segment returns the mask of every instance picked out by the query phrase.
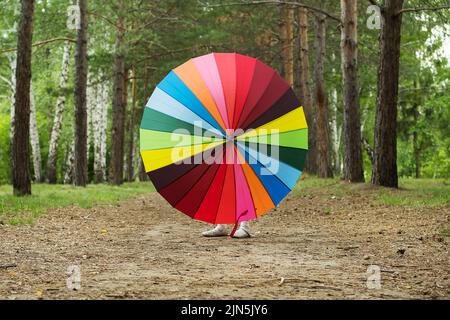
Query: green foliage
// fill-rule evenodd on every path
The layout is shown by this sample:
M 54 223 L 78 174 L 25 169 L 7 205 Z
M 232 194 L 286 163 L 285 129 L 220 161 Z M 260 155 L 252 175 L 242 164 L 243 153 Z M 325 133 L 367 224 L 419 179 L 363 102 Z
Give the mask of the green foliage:
M 442 229 L 441 232 L 440 232 L 443 237 L 450 237 L 450 230 L 448 229 Z
M 120 187 L 102 184 L 96 185 L 89 185 L 85 188 L 79 188 L 69 185 L 55 185 L 37 184 L 33 185 L 33 195 L 28 197 L 16 197 L 12 196 L 12 190 L 11 186 L 7 185 L 0 186 L 0 221 L 11 224 L 31 223 L 43 213 L 50 209 L 74 206 L 84 208 L 88 208 L 99 205 L 113 205 L 123 200 L 154 191 L 153 187 L 150 182 L 144 183 L 126 183 Z
M 0 184 L 5 183 L 10 180 L 10 152 L 9 154 L 10 146 L 10 141 L 9 137 L 10 127 L 10 117 L 5 115 L 5 116 L 0 117 Z
M 282 19 L 278 5 L 244 5 L 222 6 L 222 4 L 239 1 L 217 0 L 202 1 L 188 0 L 141 1 L 137 0 L 122 1 L 114 0 L 89 1 L 89 71 L 103 80 L 111 81 L 113 77 L 114 45 L 118 29 L 116 25 L 119 18 L 124 18 L 125 44 L 123 50 L 127 67 L 136 69 L 138 108 L 134 130 L 138 130 L 140 115 L 154 87 L 170 70 L 192 57 L 211 52 L 238 52 L 256 57 L 281 71 L 281 47 L 279 29 Z M 450 81 L 450 68 L 448 60 L 441 54 L 444 38 L 448 38 L 448 25 L 450 10 L 406 14 L 403 18 L 400 86 L 399 91 L 398 138 L 398 165 L 400 177 L 414 177 L 418 165 L 421 177 L 450 179 Z M 42 46 L 33 47 L 32 74 L 41 147 L 43 172 L 45 176 L 50 131 L 57 97 L 61 94 L 58 84 L 64 41 L 54 41 Z M 379 51 L 378 46 L 379 31 L 366 28 L 368 3 L 360 1 L 358 9 L 358 32 L 360 104 L 363 135 L 373 147 Z M 76 38 L 76 32 L 66 28 L 67 7 L 72 1 L 52 0 L 36 1 L 33 43 L 58 38 Z M 336 118 L 338 126 L 342 126 L 342 85 L 340 47 L 340 33 L 336 22 L 329 20 L 327 24 L 326 85 L 329 95 L 329 115 Z M 6 82 L 0 79 L 0 184 L 10 182 L 9 138 L 10 89 Z M 74 44 L 72 44 L 69 85 L 65 92 L 66 104 L 57 163 L 58 181 L 62 181 L 67 153 L 73 141 L 73 72 Z M 14 9 L 19 8 L 19 0 L 3 0 L 0 10 L 0 51 L 16 47 L 17 34 L 11 30 L 17 20 Z M 322 8 L 339 17 L 339 2 L 305 0 L 304 3 Z M 0 76 L 9 80 L 11 73 L 8 58 L 13 52 L 0 53 Z M 445 4 L 443 0 L 407 0 L 404 5 L 408 7 L 439 6 Z M 314 26 L 312 16 L 309 20 L 310 56 L 311 69 L 314 65 Z M 364 165 L 366 180 L 371 177 L 371 162 L 364 151 Z M 332 92 L 337 92 L 337 101 L 332 102 Z M 89 177 L 93 176 L 91 155 Z M 342 137 L 339 155 L 342 159 Z M 294 55 L 297 63 L 298 53 L 296 49 Z

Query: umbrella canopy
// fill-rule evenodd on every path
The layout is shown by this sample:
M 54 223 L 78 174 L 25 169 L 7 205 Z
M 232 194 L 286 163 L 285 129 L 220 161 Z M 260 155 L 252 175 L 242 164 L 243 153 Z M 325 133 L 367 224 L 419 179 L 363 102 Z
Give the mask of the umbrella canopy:
M 307 152 L 308 131 L 303 108 L 290 87 L 273 69 L 256 59 L 235 53 L 213 53 L 192 59 L 171 71 L 156 87 L 144 110 L 140 132 L 140 150 L 145 169 L 158 192 L 174 207 L 192 218 L 211 223 L 233 224 L 256 218 L 274 208 L 292 189 L 302 172 Z

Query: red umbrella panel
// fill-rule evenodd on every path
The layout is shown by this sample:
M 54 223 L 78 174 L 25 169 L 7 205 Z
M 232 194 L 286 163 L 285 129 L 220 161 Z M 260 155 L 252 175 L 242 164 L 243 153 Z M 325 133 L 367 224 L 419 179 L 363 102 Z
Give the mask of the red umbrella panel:
M 171 71 L 156 87 L 144 110 L 140 132 L 140 150 L 145 169 L 159 193 L 174 207 L 192 218 L 211 223 L 231 224 L 256 218 L 274 208 L 294 187 L 302 172 L 307 152 L 308 131 L 303 108 L 290 87 L 277 72 L 257 59 L 234 53 L 214 53 L 192 59 Z

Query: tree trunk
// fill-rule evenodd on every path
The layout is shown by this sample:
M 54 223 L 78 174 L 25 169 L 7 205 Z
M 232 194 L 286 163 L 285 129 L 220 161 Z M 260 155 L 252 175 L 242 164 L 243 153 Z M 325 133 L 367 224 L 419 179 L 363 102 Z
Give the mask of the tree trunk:
M 282 27 L 282 49 L 283 63 L 284 77 L 291 87 L 295 86 L 294 85 L 294 65 L 293 48 L 294 41 L 293 43 L 294 36 L 293 32 L 294 26 L 294 9 L 292 6 L 284 5 L 281 11 L 283 16 L 284 21 Z
M 95 109 L 96 101 L 96 89 L 93 83 L 93 78 L 92 80 L 93 75 L 88 72 L 88 79 L 86 93 L 86 98 L 87 120 L 87 129 L 86 144 L 87 144 L 86 151 L 86 155 L 88 165 L 89 163 L 89 158 L 91 143 L 93 139 L 92 135 L 93 131 L 93 113 Z
M 352 182 L 364 182 L 364 176 L 362 159 L 361 136 L 360 114 L 358 81 L 357 68 L 358 70 L 357 49 L 357 0 L 341 0 L 341 19 L 343 25 L 341 29 L 341 54 L 343 81 L 344 99 L 344 118 L 343 122 L 344 138 L 344 180 Z
M 140 160 L 139 165 L 139 181 L 148 181 L 149 179 L 147 173 L 145 172 L 145 168 L 143 163 L 142 160 Z
M 415 130 L 413 133 L 413 144 L 414 152 L 415 170 L 415 178 L 418 179 L 419 179 L 421 175 L 420 170 L 420 149 L 418 146 L 418 132 Z
M 88 26 L 87 17 L 87 0 L 79 0 L 80 14 L 80 28 L 77 33 L 77 39 L 75 61 L 75 134 L 75 149 L 74 153 L 75 157 L 74 166 L 74 184 L 77 186 L 86 186 L 87 182 L 87 110 L 86 101 L 87 79 L 87 30 Z
M 124 147 L 125 111 L 124 97 L 125 71 L 125 59 L 122 51 L 123 49 L 123 21 L 120 19 L 118 24 L 119 28 L 117 32 L 115 47 L 114 77 L 113 90 L 112 115 L 112 127 L 111 150 L 110 176 L 109 178 L 111 183 L 115 185 L 121 185 L 123 182 Z
M 341 165 L 342 165 L 340 150 L 340 145 L 342 137 L 342 124 L 339 124 L 338 117 L 339 112 L 339 108 L 338 91 L 336 86 L 334 86 L 331 92 L 330 99 L 332 108 L 332 112 L 330 120 L 330 136 L 331 142 L 330 151 L 333 155 L 332 160 L 332 165 L 333 173 L 339 175 L 342 171 Z M 336 56 L 333 51 L 331 58 L 332 68 L 332 76 L 333 78 L 337 76 L 337 72 L 334 66 L 336 61 Z
M 34 173 L 36 182 L 42 182 L 42 165 L 40 143 L 39 139 L 39 135 L 37 123 L 37 114 L 33 86 L 32 82 L 30 82 L 30 141 L 32 150 L 32 154 Z
M 64 177 L 64 184 L 72 184 L 74 180 L 74 162 L 75 154 L 74 156 L 75 150 L 75 144 L 73 143 L 69 143 L 69 146 L 67 152 L 66 165 Z
M 139 136 L 140 135 L 136 134 L 134 136 L 134 146 L 133 151 L 134 149 L 133 158 L 133 169 L 134 167 L 133 173 L 133 177 L 132 181 L 136 181 L 138 177 L 139 173 L 139 164 L 141 160 L 139 156 L 135 156 L 138 155 L 139 155 L 140 150 L 139 149 Z
M 401 37 L 402 15 L 397 13 L 403 8 L 403 0 L 386 0 L 384 6 L 381 10 L 380 62 L 378 72 L 378 87 L 375 125 L 374 168 L 372 179 L 372 184 L 397 188 L 398 186 L 397 159 L 397 109 L 398 91 Z
M 15 105 L 16 83 L 16 77 L 17 57 L 17 53 L 12 53 L 8 58 L 11 70 L 11 78 L 9 82 L 9 83 L 11 90 L 10 100 L 11 104 L 10 113 L 10 121 L 11 125 L 10 130 L 10 141 L 12 145 L 13 134 L 14 132 Z
M 12 142 L 14 130 L 15 105 L 16 81 L 17 54 L 17 52 L 13 52 L 7 55 L 7 57 L 11 73 L 10 80 L 6 79 L 6 81 L 9 86 L 11 91 L 10 96 L 10 106 L 11 104 L 10 111 L 10 145 L 12 150 Z M 12 32 L 17 32 L 18 23 L 16 18 L 12 27 Z M 11 153 L 11 163 L 12 161 L 12 152 Z
M 126 146 L 126 135 L 125 133 L 127 129 L 128 123 L 127 124 L 128 112 L 128 103 L 129 98 L 128 94 L 129 86 L 129 70 L 125 65 L 124 78 L 124 94 L 123 98 L 124 108 L 124 131 L 123 152 L 123 173 L 125 180 L 128 169 L 127 168 L 127 163 Z
M 316 135 L 315 112 L 311 94 L 309 55 L 308 30 L 308 13 L 307 9 L 300 8 L 298 12 L 299 40 L 300 49 L 299 56 L 299 97 L 305 111 L 306 118 L 308 125 L 308 152 L 305 167 L 305 171 L 315 174 L 317 173 L 317 156 Z
M 419 136 L 418 132 L 417 127 L 415 127 L 413 133 L 413 150 L 414 154 L 415 170 L 415 179 L 419 179 L 421 175 L 421 166 L 420 159 L 421 149 L 421 145 L 419 142 Z M 419 106 L 417 102 L 413 102 L 413 113 L 414 125 L 417 126 L 419 119 L 420 115 L 418 110 Z M 415 81 L 415 88 L 417 88 L 417 85 Z
M 59 145 L 59 139 L 62 126 L 63 117 L 65 106 L 66 99 L 65 98 L 65 93 L 69 76 L 70 54 L 70 42 L 66 41 L 64 47 L 59 84 L 60 90 L 60 94 L 57 99 L 56 104 L 52 130 L 50 135 L 49 152 L 47 164 L 47 179 L 50 184 L 55 184 L 57 181 L 57 160 Z
M 370 145 L 368 141 L 363 136 L 362 139 L 362 143 L 367 154 L 371 162 L 373 168 L 374 160 L 374 154 L 373 150 Z
M 315 41 L 316 56 L 315 73 L 315 80 L 316 84 L 315 93 L 315 100 L 317 113 L 316 118 L 317 142 L 318 151 L 317 164 L 317 171 L 318 177 L 323 178 L 332 177 L 332 172 L 329 163 L 329 138 L 328 131 L 327 108 L 324 74 L 325 42 L 326 32 L 325 17 L 317 15 L 315 19 L 316 36 Z
M 138 177 L 139 181 L 148 181 L 149 179 L 147 173 L 145 172 L 145 168 L 141 157 L 139 155 L 138 160 Z M 148 88 L 149 78 L 149 74 L 146 63 L 144 66 L 144 88 Z M 144 107 L 142 108 L 142 112 L 144 111 L 145 105 L 149 97 L 149 94 L 145 93 L 144 98 L 144 100 L 142 104 Z M 139 147 L 138 145 L 138 155 L 139 153 Z M 142 114 L 141 112 L 141 116 L 142 118 Z M 139 144 L 139 142 L 136 143 Z
M 21 15 L 19 27 L 17 50 L 16 83 L 14 113 L 14 129 L 12 143 L 12 160 L 13 182 L 13 189 L 14 195 L 18 196 L 31 195 L 31 184 L 29 162 L 30 153 L 29 144 L 30 102 L 31 68 L 31 60 L 34 12 L 35 0 L 21 0 Z
M 95 105 L 92 111 L 93 140 L 94 144 L 94 182 L 99 183 L 103 182 L 103 175 L 101 169 L 101 133 L 100 124 L 102 113 L 103 104 L 102 97 L 103 99 L 102 92 L 103 87 L 101 83 L 96 84 L 96 100 Z
M 338 125 L 338 94 L 336 88 L 334 88 L 331 94 L 332 103 L 333 107 L 333 114 L 331 118 L 332 134 L 332 149 L 334 157 L 334 172 L 339 175 L 341 171 L 341 157 L 339 152 L 341 139 L 342 127 Z
M 107 131 L 108 113 L 109 89 L 109 82 L 105 81 L 102 86 L 102 98 L 103 96 L 102 112 L 100 120 L 100 130 L 101 135 L 100 139 L 101 151 L 101 166 L 103 181 L 107 181 L 106 163 L 107 143 L 107 134 L 106 129 Z
M 10 158 L 11 164 L 13 161 L 13 152 L 12 154 L 13 146 L 13 140 L 15 124 L 15 105 L 16 83 L 16 74 L 17 60 L 17 56 L 16 52 L 15 52 L 8 56 L 11 72 L 11 79 L 7 81 L 10 87 L 11 92 L 9 100 L 10 100 L 10 133 L 9 131 L 10 137 L 9 141 L 10 143 Z M 14 30 L 17 30 L 17 21 L 14 26 Z M 11 176 L 11 184 L 13 181 L 13 176 Z
M 94 183 L 101 183 L 105 181 L 106 159 L 106 138 L 107 116 L 108 90 L 108 84 L 106 80 L 96 85 L 96 104 L 92 111 L 94 151 Z M 104 78 L 101 74 L 99 78 Z
M 134 132 L 135 128 L 134 121 L 135 123 L 136 100 L 136 72 L 133 66 L 132 73 L 132 101 L 130 114 L 130 118 L 128 132 L 128 137 L 127 170 L 127 181 L 132 182 L 134 178 L 134 160 L 133 162 L 134 156 Z

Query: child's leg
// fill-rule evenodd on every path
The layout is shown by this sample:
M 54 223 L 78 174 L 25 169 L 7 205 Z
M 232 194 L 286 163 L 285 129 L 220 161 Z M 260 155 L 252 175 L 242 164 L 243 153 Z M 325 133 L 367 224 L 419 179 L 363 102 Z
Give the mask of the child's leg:
M 217 224 L 213 229 L 203 232 L 202 235 L 206 237 L 214 237 L 227 236 L 228 234 L 226 227 L 226 225 L 222 224 Z
M 233 237 L 236 238 L 248 238 L 251 236 L 250 233 L 250 226 L 248 221 L 244 221 L 239 224 L 239 228 L 236 231 Z

